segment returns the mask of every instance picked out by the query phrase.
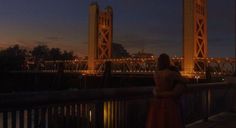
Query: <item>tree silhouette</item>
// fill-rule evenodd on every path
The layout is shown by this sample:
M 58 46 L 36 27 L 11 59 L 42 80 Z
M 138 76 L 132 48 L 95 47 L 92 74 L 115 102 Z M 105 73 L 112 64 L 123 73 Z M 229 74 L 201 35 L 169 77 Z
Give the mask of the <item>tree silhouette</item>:
M 113 42 L 112 45 L 112 57 L 115 58 L 129 57 L 130 55 L 127 51 L 122 44 L 116 43 Z
M 44 60 L 70 60 L 74 59 L 74 53 L 71 51 L 69 51 L 69 52 L 65 50 L 66 51 L 61 52 L 61 49 L 57 48 L 48 48 L 48 46 L 44 45 L 39 45 L 35 47 L 34 47 L 32 51 L 32 55 L 35 59 L 35 60 L 39 61 Z
M 48 46 L 44 45 L 39 45 L 35 47 L 34 47 L 32 51 L 32 56 L 37 60 L 39 60 L 44 59 L 42 60 L 48 59 L 49 54 L 49 50 Z
M 19 47 L 19 45 L 15 45 L 12 47 L 10 47 L 4 50 L 0 51 L 0 68 L 1 66 L 0 70 L 2 71 L 17 70 L 22 70 L 24 68 L 25 64 L 26 57 L 27 51 L 26 49 L 22 48 Z
M 60 48 L 53 48 L 49 49 L 47 45 L 39 45 L 35 47 L 34 47 L 32 51 L 27 51 L 26 49 L 22 48 L 18 45 L 14 45 L 13 47 L 10 47 L 4 50 L 0 51 L 0 71 L 8 71 L 17 70 L 17 71 L 27 68 L 27 61 L 33 61 L 35 65 L 33 67 L 37 69 L 40 68 L 41 64 L 44 64 L 44 61 L 47 60 L 54 60 L 52 61 L 59 60 L 73 60 L 75 57 L 73 52 L 64 50 L 62 53 Z
M 64 51 L 62 55 L 62 59 L 65 60 L 73 60 L 75 57 L 73 52 L 72 51 L 68 52 L 69 51 Z
M 51 48 L 49 52 L 49 60 L 62 60 L 62 54 L 60 49 L 58 48 Z

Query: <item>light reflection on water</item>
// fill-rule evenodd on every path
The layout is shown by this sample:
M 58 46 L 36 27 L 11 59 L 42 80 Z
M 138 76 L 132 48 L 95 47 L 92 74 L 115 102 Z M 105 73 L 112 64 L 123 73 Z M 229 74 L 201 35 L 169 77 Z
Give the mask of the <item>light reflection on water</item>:
M 34 127 L 34 116 L 35 118 L 34 110 L 32 110 L 31 117 L 31 124 L 30 122 L 31 126 L 29 127 L 28 124 L 28 111 L 25 110 L 23 114 L 24 122 L 23 121 L 24 125 L 24 128 L 29 128 L 27 127 L 31 128 L 35 128 L 35 125 Z M 7 112 L 7 122 L 8 128 L 12 128 L 13 126 L 12 127 L 13 123 L 13 117 L 14 117 L 12 112 Z M 20 128 L 20 111 L 16 111 L 15 114 L 15 120 L 16 128 Z M 48 114 L 46 111 L 46 118 L 45 116 L 46 123 L 45 121 L 46 125 L 44 127 L 40 126 L 40 124 L 39 122 L 39 126 L 37 127 L 36 128 L 42 128 L 40 127 L 44 128 L 48 128 Z M 3 113 L 0 113 L 0 128 L 4 128 L 3 123 L 4 123 L 3 120 L 4 116 L 3 118 Z

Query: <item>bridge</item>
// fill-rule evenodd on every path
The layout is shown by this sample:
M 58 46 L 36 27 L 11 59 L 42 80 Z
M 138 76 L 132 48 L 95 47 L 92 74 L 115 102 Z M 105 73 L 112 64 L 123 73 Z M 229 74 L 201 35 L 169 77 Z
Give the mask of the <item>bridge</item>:
M 110 62 L 112 63 L 112 73 L 115 74 L 154 74 L 152 73 L 156 70 L 157 62 L 157 58 L 153 57 L 149 57 L 151 58 L 131 58 L 109 59 L 103 59 L 97 60 L 95 61 L 96 65 L 94 69 L 96 74 L 102 74 L 105 68 L 105 62 L 109 61 Z M 57 72 L 60 67 L 61 64 L 63 64 L 63 68 L 64 72 L 75 72 L 83 74 L 87 74 L 89 73 L 88 66 L 88 60 L 69 60 L 67 61 L 43 61 L 40 65 L 40 71 L 45 72 Z M 203 62 L 207 64 L 207 68 L 209 74 L 210 73 L 212 77 L 216 77 L 232 75 L 234 73 L 235 67 L 235 59 L 233 58 L 207 58 L 203 59 L 196 59 L 193 61 L 199 61 Z M 181 69 L 181 65 L 183 64 L 183 58 L 181 57 L 172 57 L 171 59 L 174 64 Z M 201 76 L 206 75 L 207 71 L 197 71 L 193 73 L 196 76 Z M 185 72 L 182 69 L 181 73 L 185 76 Z
M 57 61 L 44 61 L 39 64 L 38 69 L 42 72 L 56 72 L 62 63 L 65 72 L 76 72 L 84 74 L 98 74 L 102 73 L 105 68 L 105 62 L 109 60 L 112 64 L 112 73 L 117 74 L 150 74 L 154 72 L 157 64 L 157 58 L 152 56 L 145 58 L 112 58 L 113 22 L 113 12 L 112 7 L 108 7 L 103 11 L 99 10 L 99 7 L 97 3 L 92 3 L 89 7 L 89 27 L 88 50 L 88 60 L 79 60 Z M 207 55 L 208 50 L 207 43 L 207 0 L 184 0 L 184 5 L 183 36 L 183 57 L 172 57 L 172 61 L 181 71 L 182 75 L 189 77 L 194 77 L 199 76 L 204 79 L 208 73 L 209 74 L 214 77 L 229 75 L 232 75 L 236 69 L 235 64 L 236 66 L 235 58 L 212 58 Z M 30 67 L 29 70 L 33 70 Z

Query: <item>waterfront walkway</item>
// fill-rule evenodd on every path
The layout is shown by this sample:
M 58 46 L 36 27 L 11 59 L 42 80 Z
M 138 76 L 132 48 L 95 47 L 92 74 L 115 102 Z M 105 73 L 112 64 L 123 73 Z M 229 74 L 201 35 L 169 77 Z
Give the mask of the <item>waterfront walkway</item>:
M 196 122 L 192 124 L 187 125 L 187 127 L 185 128 L 236 128 L 236 113 L 230 113 L 226 112 L 228 113 L 222 113 L 215 116 L 209 118 L 209 121 L 205 122 Z

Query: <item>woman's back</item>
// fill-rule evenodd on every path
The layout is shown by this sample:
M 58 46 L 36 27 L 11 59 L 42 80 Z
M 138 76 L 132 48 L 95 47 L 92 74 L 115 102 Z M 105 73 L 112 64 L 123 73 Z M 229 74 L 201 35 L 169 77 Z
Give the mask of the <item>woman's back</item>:
M 156 89 L 156 95 L 152 101 L 150 105 L 148 117 L 147 124 L 146 128 L 182 128 L 184 127 L 182 119 L 182 114 L 180 113 L 180 109 L 179 98 L 176 98 L 174 91 L 175 85 L 175 84 L 179 82 L 181 76 L 177 72 L 169 70 L 170 69 L 163 69 L 165 70 L 160 70 L 156 72 L 155 71 L 154 77 Z
M 161 54 L 158 59 L 158 63 L 157 67 L 158 67 L 157 71 L 154 73 L 155 89 L 153 92 L 155 92 L 155 96 L 150 105 L 150 106 L 146 128 L 182 128 L 184 127 L 183 122 L 181 116 L 180 106 L 179 101 L 178 103 L 180 91 L 178 91 L 180 86 L 176 86 L 180 84 L 181 84 L 183 79 L 179 73 L 175 71 L 172 71 L 168 68 L 170 68 L 170 59 L 168 55 L 166 54 Z
M 171 91 L 174 87 L 174 83 L 176 80 L 177 82 L 179 78 L 178 73 L 175 72 L 168 69 L 163 69 L 165 70 L 162 70 L 155 72 L 154 77 L 154 79 L 157 91 Z

